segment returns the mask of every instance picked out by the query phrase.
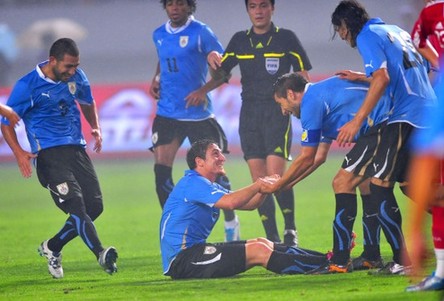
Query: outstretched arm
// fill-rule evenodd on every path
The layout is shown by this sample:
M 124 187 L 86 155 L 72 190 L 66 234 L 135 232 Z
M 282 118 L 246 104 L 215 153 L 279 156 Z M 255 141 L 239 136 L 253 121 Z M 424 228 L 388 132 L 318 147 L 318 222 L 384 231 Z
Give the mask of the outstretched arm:
M 266 195 L 263 190 L 265 184 L 273 184 L 280 178 L 277 174 L 272 176 L 262 178 L 258 178 L 254 183 L 250 185 L 223 196 L 221 198 L 215 205 L 217 208 L 233 210 L 237 209 L 244 210 L 253 210 L 257 208 L 262 204 L 265 199 Z
M 309 146 L 302 146 L 300 155 L 294 160 L 290 166 L 285 172 L 280 180 L 273 184 L 267 184 L 264 191 L 268 193 L 273 193 L 280 190 L 284 188 L 290 188 L 289 184 L 293 182 L 299 178 L 303 175 L 313 166 L 318 146 L 313 147 Z
M 289 189 L 304 179 L 312 173 L 321 165 L 326 162 L 328 154 L 331 144 L 322 142 L 323 143 L 320 143 L 318 147 L 313 165 L 306 170 L 302 175 L 295 179 L 286 186 L 282 188 L 285 189 Z

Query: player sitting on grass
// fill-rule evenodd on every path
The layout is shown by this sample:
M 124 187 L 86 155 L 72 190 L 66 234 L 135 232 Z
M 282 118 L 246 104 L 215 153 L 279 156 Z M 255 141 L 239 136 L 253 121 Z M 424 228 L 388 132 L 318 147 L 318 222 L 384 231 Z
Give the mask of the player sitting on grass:
M 280 178 L 276 175 L 257 179 L 253 184 L 235 191 L 230 191 L 215 182 L 217 176 L 225 174 L 224 165 L 226 159 L 219 147 L 212 140 L 201 140 L 192 144 L 187 154 L 187 161 L 189 168 L 170 194 L 164 208 L 160 224 L 160 240 L 164 275 L 170 276 L 174 279 L 193 278 L 207 278 L 226 277 L 241 273 L 255 266 L 261 266 L 278 274 L 303 274 L 326 264 L 327 260 L 326 254 L 294 247 L 289 247 L 282 244 L 276 244 L 265 238 L 259 238 L 241 241 L 218 243 L 207 243 L 207 239 L 219 217 L 221 209 L 253 210 L 262 204 L 267 196 L 262 190 L 266 182 L 273 183 Z

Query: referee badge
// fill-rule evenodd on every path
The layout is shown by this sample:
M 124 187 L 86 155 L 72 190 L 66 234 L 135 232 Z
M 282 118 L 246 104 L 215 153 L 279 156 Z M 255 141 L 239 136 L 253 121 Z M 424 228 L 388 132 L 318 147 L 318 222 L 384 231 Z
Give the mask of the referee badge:
M 277 73 L 279 69 L 280 63 L 280 62 L 279 58 L 266 58 L 265 62 L 265 66 L 267 71 L 270 75 L 273 75 Z
M 62 183 L 56 186 L 57 190 L 58 191 L 60 195 L 67 195 L 69 191 L 69 187 L 67 183 L 68 182 L 63 182 L 65 183 Z
M 73 95 L 75 95 L 76 91 L 76 83 L 74 82 L 68 82 L 68 84 L 69 92 Z
M 217 251 L 216 247 L 212 246 L 206 246 L 204 251 L 204 255 L 209 255 L 213 254 Z
M 184 48 L 185 47 L 187 46 L 189 40 L 189 36 L 181 36 L 180 39 L 180 47 Z

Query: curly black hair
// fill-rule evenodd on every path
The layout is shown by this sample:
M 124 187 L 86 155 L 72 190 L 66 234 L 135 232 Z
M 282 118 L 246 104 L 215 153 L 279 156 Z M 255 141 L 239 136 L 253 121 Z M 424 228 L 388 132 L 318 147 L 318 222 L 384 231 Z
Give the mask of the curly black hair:
M 188 5 L 191 9 L 191 13 L 194 13 L 196 11 L 197 3 L 196 5 L 196 0 L 186 0 Z M 163 6 L 164 10 L 166 7 L 166 5 L 168 1 L 171 1 L 169 0 L 160 0 L 160 2 Z

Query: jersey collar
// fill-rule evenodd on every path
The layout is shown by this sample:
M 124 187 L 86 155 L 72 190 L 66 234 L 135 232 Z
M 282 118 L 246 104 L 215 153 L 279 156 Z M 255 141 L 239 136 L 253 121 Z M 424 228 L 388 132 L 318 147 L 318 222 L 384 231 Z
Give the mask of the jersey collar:
M 176 34 L 181 32 L 186 29 L 189 25 L 194 19 L 194 17 L 192 14 L 188 19 L 186 23 L 182 26 L 178 28 L 175 28 L 171 26 L 171 22 L 170 20 L 165 24 L 165 28 L 168 33 L 172 34 Z
M 271 24 L 270 30 L 262 35 L 265 35 L 273 33 L 277 33 L 279 31 L 279 27 L 275 26 L 273 22 Z M 247 31 L 247 36 L 255 35 L 254 30 L 253 32 L 253 27 L 252 27 L 248 30 Z
M 374 24 L 385 24 L 385 23 L 382 19 L 378 18 L 374 18 L 370 19 L 368 22 L 367 20 L 366 26 L 368 26 Z
M 36 65 L 36 72 L 38 73 L 39 77 L 46 81 L 50 83 L 52 83 L 57 84 L 53 80 L 48 77 L 47 78 L 41 69 L 41 67 L 49 63 L 49 61 L 47 60 L 45 61 L 40 63 Z

